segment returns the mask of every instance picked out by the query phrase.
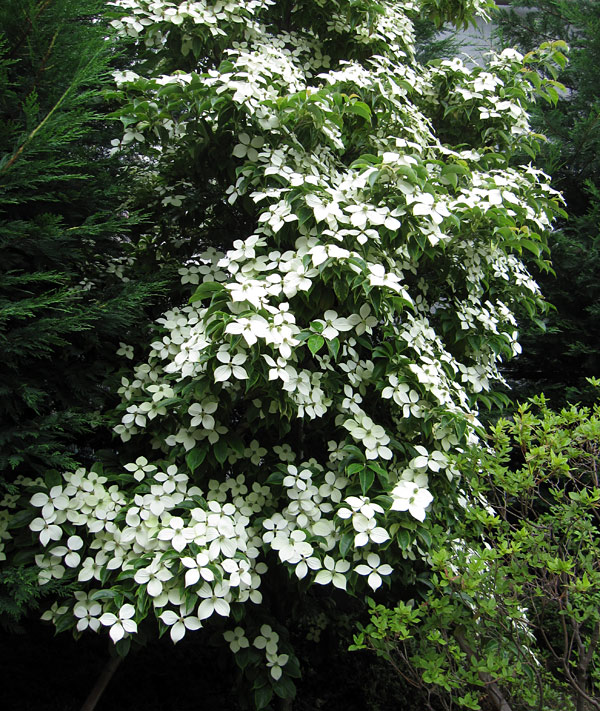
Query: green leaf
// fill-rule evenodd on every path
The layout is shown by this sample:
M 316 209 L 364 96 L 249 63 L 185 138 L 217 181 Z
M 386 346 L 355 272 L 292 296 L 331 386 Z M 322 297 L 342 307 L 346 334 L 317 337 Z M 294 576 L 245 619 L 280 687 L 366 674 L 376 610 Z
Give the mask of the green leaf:
M 426 529 L 420 527 L 417 531 L 417 535 L 420 540 L 424 543 L 427 548 L 430 548 L 432 543 L 432 538 L 430 532 Z
M 373 483 L 375 478 L 375 473 L 369 468 L 363 468 L 359 475 L 360 484 L 363 495 L 367 494 Z
M 193 295 L 190 297 L 189 302 L 190 304 L 201 300 L 213 295 L 218 292 L 225 290 L 223 284 L 216 282 L 204 282 L 199 285 Z
M 119 594 L 117 591 L 110 589 L 105 589 L 103 590 L 98 590 L 90 594 L 90 599 L 94 600 L 109 599 L 113 599 L 119 596 Z
M 197 447 L 192 450 L 186 455 L 186 462 L 192 474 L 195 472 L 195 471 L 205 459 L 207 452 L 206 448 Z
M 10 530 L 14 529 L 21 528 L 27 525 L 32 521 L 36 514 L 36 512 L 30 509 L 24 509 L 22 510 L 10 515 L 8 527 Z
M 252 658 L 251 650 L 242 648 L 237 652 L 235 654 L 235 660 L 238 666 L 243 670 L 244 670 Z
M 271 686 L 265 686 L 255 690 L 254 696 L 255 704 L 257 711 L 259 711 L 267 706 L 271 700 L 273 696 L 273 690 Z
M 360 116 L 368 122 L 371 123 L 372 119 L 372 114 L 371 110 L 368 105 L 360 101 L 355 101 L 357 102 L 347 104 L 345 108 L 346 112 L 355 114 Z
M 379 177 L 382 171 L 376 170 L 372 170 L 369 174 L 368 178 L 368 182 L 371 187 L 373 187 L 373 186 Z
M 314 335 L 310 336 L 307 342 L 309 348 L 312 354 L 314 355 L 321 349 L 325 342 L 325 339 L 321 335 L 317 334 L 312 334 Z
M 55 486 L 63 485 L 63 480 L 61 474 L 57 470 L 51 469 L 45 472 L 44 479 L 46 484 L 49 490 L 50 489 Z
M 337 360 L 337 356 L 339 351 L 340 346 L 340 342 L 338 338 L 335 338 L 327 342 L 328 349 L 330 354 L 334 360 Z
M 268 484 L 282 484 L 284 478 L 284 474 L 281 472 L 277 471 L 270 474 L 265 483 Z
M 398 533 L 396 537 L 398 544 L 402 550 L 407 550 L 410 545 L 412 538 L 409 532 L 405 529 L 401 529 Z
M 12 559 L 12 563 L 17 566 L 33 564 L 34 558 L 36 554 L 34 550 L 20 550 Z
M 118 656 L 122 658 L 125 658 L 129 652 L 131 646 L 131 642 L 132 638 L 129 636 L 116 643 L 115 650 Z
M 348 551 L 353 543 L 354 539 L 354 535 L 351 533 L 345 533 L 342 537 L 340 541 L 340 556 L 345 557 Z
M 388 472 L 379 465 L 375 463 L 370 463 L 369 467 L 372 471 L 376 473 L 382 486 L 387 489 L 389 482 L 388 476 Z
M 296 694 L 296 687 L 292 680 L 287 675 L 283 675 L 279 680 L 273 683 L 273 689 L 276 695 L 284 699 L 291 699 L 295 698 Z
M 215 443 L 213 448 L 213 452 L 215 457 L 220 464 L 224 463 L 229 453 L 229 447 L 227 441 L 222 438 Z
M 333 285 L 334 292 L 340 303 L 344 303 L 348 297 L 350 288 L 347 280 L 343 279 L 335 279 Z
M 346 470 L 347 474 L 351 476 L 359 472 L 364 468 L 364 464 L 362 463 L 354 462 L 349 465 Z

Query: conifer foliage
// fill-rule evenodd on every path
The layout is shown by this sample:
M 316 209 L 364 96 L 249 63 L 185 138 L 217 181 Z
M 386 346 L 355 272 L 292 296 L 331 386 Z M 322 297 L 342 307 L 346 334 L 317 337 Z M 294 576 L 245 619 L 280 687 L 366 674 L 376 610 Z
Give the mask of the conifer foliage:
M 117 161 L 108 161 L 106 125 L 99 117 L 108 111 L 101 92 L 110 76 L 107 69 L 110 56 L 105 40 L 106 24 L 99 21 L 98 12 L 105 4 L 94 0 L 8 0 L 0 6 L 0 262 L 0 356 L 3 366 L 0 375 L 0 475 L 10 482 L 18 474 L 32 477 L 51 468 L 70 466 L 81 459 L 81 449 L 91 450 L 90 433 L 108 396 L 101 386 L 118 360 L 115 353 L 128 330 L 143 321 L 142 310 L 148 299 L 148 289 L 140 285 L 141 276 L 130 282 L 133 248 L 128 236 L 130 220 L 121 215 L 124 190 L 116 185 Z
M 537 138 L 530 132 L 527 109 L 537 95 L 552 101 L 554 62 L 565 60 L 557 46 L 548 45 L 525 57 L 511 49 L 492 57 L 486 68 L 469 69 L 458 59 L 421 65 L 415 60 L 412 18 L 420 12 L 435 20 L 461 23 L 485 4 L 478 1 L 377 2 L 349 0 L 171 2 L 160 0 L 117 0 L 113 28 L 136 41 L 138 61 L 116 75 L 125 132 L 113 141 L 114 152 L 140 151 L 173 228 L 164 220 L 161 239 L 189 243 L 192 254 L 179 269 L 188 297 L 162 314 L 145 358 L 122 380 L 116 430 L 122 462 L 51 473 L 21 488 L 22 496 L 4 515 L 8 527 L 7 556 L 24 547 L 33 554 L 41 586 L 55 580 L 74 581 L 75 593 L 44 614 L 61 629 L 106 631 L 123 653 L 142 628 L 167 632 L 175 643 L 204 626 L 218 631 L 253 684 L 257 708 L 267 707 L 274 694 L 291 698 L 299 668 L 278 615 L 289 607 L 281 602 L 311 583 L 362 594 L 390 582 L 413 583 L 428 554 L 428 510 L 454 517 L 465 497 L 447 454 L 477 439 L 479 404 L 491 404 L 501 362 L 518 351 L 516 314 L 537 309 L 543 301 L 523 256 L 543 264 L 544 234 L 561 205 L 543 172 L 511 161 L 517 153 L 535 154 Z

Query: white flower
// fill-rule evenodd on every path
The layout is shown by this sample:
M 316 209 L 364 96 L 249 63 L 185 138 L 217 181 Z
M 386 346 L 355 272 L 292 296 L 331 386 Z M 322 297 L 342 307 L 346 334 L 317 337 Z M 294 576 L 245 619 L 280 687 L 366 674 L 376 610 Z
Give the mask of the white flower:
M 450 215 L 447 205 L 442 202 L 435 203 L 434 197 L 431 193 L 425 192 L 415 196 L 410 196 L 406 199 L 408 203 L 413 202 L 412 210 L 414 215 L 419 216 L 428 216 L 434 224 L 438 225 L 442 222 L 444 218 Z
M 319 571 L 315 578 L 315 582 L 319 584 L 325 584 L 332 583 L 335 587 L 346 590 L 347 579 L 344 574 L 350 569 L 350 562 L 343 560 L 334 561 L 332 557 L 327 555 L 324 559 L 324 563 L 325 569 Z
M 31 497 L 30 502 L 33 506 L 42 508 L 41 515 L 46 520 L 51 519 L 55 511 L 61 511 L 67 508 L 69 504 L 69 500 L 63 491 L 63 487 L 59 485 L 51 488 L 48 493 L 38 492 Z
M 352 521 L 353 526 L 357 533 L 354 539 L 354 544 L 357 548 L 366 545 L 370 542 L 380 545 L 390 539 L 389 533 L 382 527 L 377 526 L 374 518 L 369 519 L 361 513 L 353 514 Z
M 152 597 L 156 597 L 162 593 L 163 589 L 163 583 L 171 579 L 173 575 L 165 564 L 160 561 L 158 557 L 152 561 L 150 565 L 137 571 L 134 577 L 135 582 L 139 584 L 145 584 L 148 594 Z
M 159 402 L 164 399 L 171 398 L 174 396 L 174 391 L 172 387 L 167 383 L 162 383 L 160 384 L 154 384 L 150 385 L 146 388 L 148 392 L 152 393 L 152 398 L 153 402 Z
M 158 533 L 158 540 L 170 541 L 173 548 L 178 552 L 182 551 L 194 537 L 194 533 L 193 529 L 186 527 L 184 520 L 180 517 L 171 517 L 168 523 L 168 527 L 161 529 Z
M 239 158 L 243 158 L 245 157 L 250 161 L 256 161 L 258 157 L 258 153 L 257 149 L 262 147 L 264 143 L 264 139 L 260 136 L 256 136 L 251 139 L 249 135 L 245 133 L 241 133 L 238 137 L 239 143 L 233 148 L 233 155 Z
M 79 632 L 83 631 L 88 628 L 95 632 L 99 630 L 101 625 L 99 617 L 102 611 L 101 605 L 97 602 L 93 601 L 83 601 L 76 604 L 73 609 L 73 614 L 78 620 L 76 627 Z
M 371 334 L 373 329 L 378 323 L 377 318 L 371 315 L 371 309 L 369 304 L 363 304 L 360 309 L 358 314 L 353 314 L 347 319 L 358 335 L 365 333 Z
M 263 353 L 263 357 L 269 366 L 268 380 L 282 379 L 282 382 L 287 383 L 292 378 L 297 376 L 297 372 L 293 367 L 289 365 L 287 360 L 283 357 L 278 358 L 276 362 L 271 356 Z
M 125 357 L 129 359 L 133 359 L 134 355 L 134 350 L 132 345 L 129 345 L 123 342 L 119 342 L 119 348 L 116 353 L 117 354 Z
M 267 320 L 258 314 L 254 314 L 250 317 L 243 317 L 228 323 L 225 329 L 225 333 L 236 335 L 241 335 L 249 346 L 253 345 L 257 342 L 258 338 L 266 338 L 269 333 L 269 324 Z
M 420 445 L 416 445 L 415 448 L 419 454 L 410 462 L 410 466 L 416 469 L 424 469 L 428 468 L 437 473 L 441 468 L 445 468 L 448 464 L 448 460 L 446 455 L 439 451 L 435 450 L 429 453 L 427 449 Z
M 163 623 L 171 627 L 170 634 L 172 640 L 175 644 L 185 636 L 187 630 L 195 631 L 201 628 L 202 624 L 199 618 L 188 614 L 187 605 L 181 604 L 179 614 L 169 610 L 165 611 L 159 616 Z
M 39 538 L 42 545 L 45 546 L 52 540 L 57 542 L 62 536 L 62 530 L 60 526 L 55 523 L 50 523 L 43 519 L 38 517 L 32 521 L 29 526 L 30 530 L 35 532 L 39 532 Z
M 232 300 L 235 302 L 242 302 L 246 301 L 257 308 L 261 308 L 263 301 L 267 295 L 267 291 L 265 286 L 265 282 L 249 279 L 245 279 L 241 275 L 236 282 L 224 285 L 230 290 Z
M 346 384 L 344 387 L 344 393 L 346 396 L 342 401 L 342 408 L 350 411 L 354 413 L 361 413 L 360 405 L 362 398 L 359 392 L 354 392 L 351 386 Z
M 131 473 L 132 473 L 136 481 L 142 481 L 146 475 L 156 471 L 157 467 L 148 463 L 148 461 L 145 457 L 141 456 L 136 459 L 134 463 L 129 463 L 124 465 L 124 468 Z
M 185 557 L 181 559 L 181 563 L 188 569 L 185 575 L 185 586 L 188 587 L 196 584 L 201 578 L 207 582 L 212 582 L 214 579 L 214 573 L 208 566 L 210 561 L 208 555 L 205 553 L 201 552 L 197 554 L 195 558 Z
M 265 649 L 266 654 L 273 655 L 277 655 L 279 636 L 268 624 L 263 624 L 260 629 L 260 635 L 255 638 L 252 645 L 258 649 Z
M 55 556 L 63 558 L 66 565 L 71 568 L 75 568 L 79 563 L 81 558 L 78 552 L 83 546 L 83 541 L 78 535 L 73 535 L 68 538 L 65 546 L 61 546 L 51 549 L 50 553 Z
M 368 264 L 368 268 L 369 272 L 368 276 L 369 284 L 373 286 L 382 286 L 387 287 L 397 292 L 402 291 L 399 285 L 400 279 L 393 271 L 386 272 L 385 267 L 381 264 Z M 406 299 L 408 295 L 406 292 L 403 295 Z
M 287 487 L 294 487 L 300 490 L 305 490 L 312 480 L 312 475 L 310 469 L 304 469 L 298 470 L 296 466 L 292 465 L 288 465 L 287 469 L 288 471 L 288 475 L 284 477 L 282 484 Z
M 223 365 L 217 367 L 214 372 L 214 378 L 215 382 L 220 382 L 227 381 L 232 375 L 238 379 L 247 379 L 248 375 L 245 369 L 241 367 L 247 361 L 247 356 L 242 353 L 238 353 L 232 357 L 229 351 L 221 349 L 216 355 L 217 358 Z
M 251 462 L 256 465 L 259 465 L 263 457 L 267 454 L 267 450 L 263 447 L 260 446 L 259 442 L 254 438 L 250 443 L 248 447 L 244 449 L 244 456 L 250 459 Z
M 381 576 L 389 575 L 394 571 L 390 565 L 380 563 L 380 557 L 374 553 L 370 553 L 367 557 L 366 564 L 360 564 L 354 568 L 359 575 L 368 576 L 367 582 L 372 589 L 375 590 L 381 586 L 382 582 Z
M 338 222 L 346 223 L 347 219 L 337 203 L 334 201 L 326 203 L 320 198 L 314 194 L 308 194 L 305 198 L 307 205 L 313 209 L 316 222 L 325 220 L 328 224 L 329 228 L 333 230 L 337 229 Z
M 411 515 L 419 521 L 423 521 L 426 515 L 425 510 L 433 500 L 433 497 L 427 489 L 420 487 L 413 482 L 402 480 L 396 485 L 391 493 L 393 500 L 391 510 L 404 511 L 408 510 Z
M 223 637 L 229 644 L 230 648 L 233 653 L 237 653 L 241 649 L 249 647 L 249 641 L 245 635 L 245 631 L 239 626 L 233 630 L 229 630 L 223 633 Z
M 118 618 L 115 614 L 108 612 L 104 613 L 100 618 L 101 625 L 110 626 L 110 636 L 115 644 L 122 639 L 128 634 L 136 633 L 137 629 L 137 624 L 131 619 L 135 613 L 135 609 L 133 605 L 126 603 L 119 609 Z
M 59 606 L 59 602 L 54 602 L 49 609 L 42 614 L 40 619 L 46 621 L 50 621 L 55 623 L 59 618 L 70 610 L 67 606 Z M 100 605 L 99 607 L 99 611 L 101 611 Z
M 289 655 L 285 654 L 281 654 L 279 655 L 267 655 L 267 667 L 270 668 L 270 674 L 274 680 L 279 680 L 282 675 L 282 667 L 286 665 L 289 660 Z
M 331 340 L 339 335 L 339 332 L 348 331 L 352 329 L 352 325 L 349 320 L 343 317 L 339 317 L 336 311 L 332 310 L 329 310 L 324 313 L 324 319 L 316 319 L 315 322 L 322 325 L 321 335 L 327 340 Z
M 194 403 L 188 408 L 188 412 L 192 417 L 190 424 L 191 427 L 201 426 L 208 430 L 212 430 L 215 426 L 215 420 L 212 414 L 217 410 L 218 404 L 209 398 L 205 398 L 201 403 Z
M 198 608 L 198 618 L 201 620 L 208 618 L 215 612 L 221 616 L 228 617 L 230 613 L 230 607 L 228 599 L 230 597 L 229 586 L 225 581 L 215 584 L 214 589 L 206 582 L 197 593 L 199 597 L 204 598 Z
M 338 514 L 343 519 L 349 518 L 355 513 L 359 513 L 368 519 L 374 518 L 376 513 L 384 514 L 384 509 L 378 504 L 371 502 L 369 498 L 364 496 L 348 496 L 344 502 L 349 505 L 350 509 L 344 508 L 339 509 Z
M 361 442 L 365 448 L 365 455 L 367 459 L 375 459 L 379 457 L 387 460 L 392 459 L 393 455 L 392 451 L 386 446 L 389 443 L 390 439 L 381 425 L 376 425 L 371 418 L 364 413 L 360 412 L 355 414 L 353 419 L 346 420 L 343 425 L 350 433 L 355 440 Z
M 35 562 L 40 570 L 38 577 L 38 581 L 40 585 L 44 585 L 53 578 L 60 579 L 65 575 L 65 568 L 61 564 L 61 558 L 53 555 L 41 555 L 39 554 L 35 556 Z

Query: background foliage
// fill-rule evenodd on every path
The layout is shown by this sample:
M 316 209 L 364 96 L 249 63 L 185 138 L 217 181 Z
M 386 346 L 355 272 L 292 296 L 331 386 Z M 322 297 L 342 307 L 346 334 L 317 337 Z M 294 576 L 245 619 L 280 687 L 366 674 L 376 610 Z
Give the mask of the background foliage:
M 550 39 L 564 39 L 570 47 L 569 62 L 558 78 L 567 88 L 557 106 L 539 105 L 533 116 L 534 126 L 548 138 L 535 162 L 552 176 L 553 184 L 565 196 L 568 219 L 560 221 L 550 240 L 553 268 L 556 275 L 540 273 L 539 280 L 548 301 L 556 307 L 545 318 L 545 334 L 533 325 L 523 332 L 523 356 L 513 363 L 507 371 L 517 397 L 527 397 L 543 390 L 557 407 L 577 400 L 591 405 L 596 395 L 585 379 L 598 374 L 600 367 L 599 312 L 600 294 L 599 212 L 600 164 L 600 7 L 597 2 L 585 0 L 523 0 L 512 4 L 528 10 L 519 13 L 503 11 L 497 15 L 503 41 L 527 51 Z

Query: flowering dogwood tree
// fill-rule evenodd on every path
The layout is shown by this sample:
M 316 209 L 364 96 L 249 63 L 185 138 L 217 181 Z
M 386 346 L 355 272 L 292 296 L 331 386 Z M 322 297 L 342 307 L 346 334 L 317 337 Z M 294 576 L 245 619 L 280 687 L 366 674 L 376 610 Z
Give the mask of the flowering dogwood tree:
M 536 95 L 553 99 L 552 63 L 564 60 L 556 45 L 525 56 L 510 50 L 490 57 L 488 66 L 469 68 L 459 59 L 420 66 L 414 60 L 412 18 L 423 12 L 437 21 L 461 21 L 486 8 L 481 0 L 409 0 L 405 2 L 226 0 L 175 3 L 161 0 L 116 0 L 114 28 L 138 42 L 140 65 L 115 77 L 124 103 L 124 134 L 113 141 L 113 149 L 145 152 L 149 173 L 161 175 L 160 201 L 181 216 L 194 212 L 194 187 L 186 177 L 200 154 L 212 164 L 208 182 L 214 201 L 188 233 L 178 228 L 176 239 L 189 242 L 191 256 L 180 268 L 181 282 L 189 287 L 189 302 L 172 306 L 159 320 L 146 358 L 123 377 L 117 434 L 121 441 L 122 468 L 97 466 L 21 482 L 22 503 L 8 498 L 2 520 L 6 551 L 34 542 L 40 585 L 56 577 L 76 581 L 77 593 L 45 614 L 60 629 L 107 631 L 114 642 L 125 647 L 143 620 L 154 618 L 175 643 L 191 631 L 219 623 L 242 668 L 254 670 L 257 706 L 267 706 L 272 694 L 291 695 L 298 664 L 271 622 L 260 617 L 261 587 L 274 566 L 283 565 L 293 578 L 357 592 L 375 590 L 396 576 L 408 581 L 415 560 L 427 558 L 427 512 L 433 505 L 460 516 L 461 486 L 446 455 L 477 439 L 479 403 L 489 404 L 502 361 L 519 352 L 516 313 L 541 307 L 543 302 L 522 258 L 525 253 L 543 265 L 545 232 L 561 205 L 543 173 L 512 158 L 534 153 L 537 139 L 529 130 L 527 108 Z M 245 215 L 246 231 L 217 237 L 211 229 L 213 215 L 228 210 Z

